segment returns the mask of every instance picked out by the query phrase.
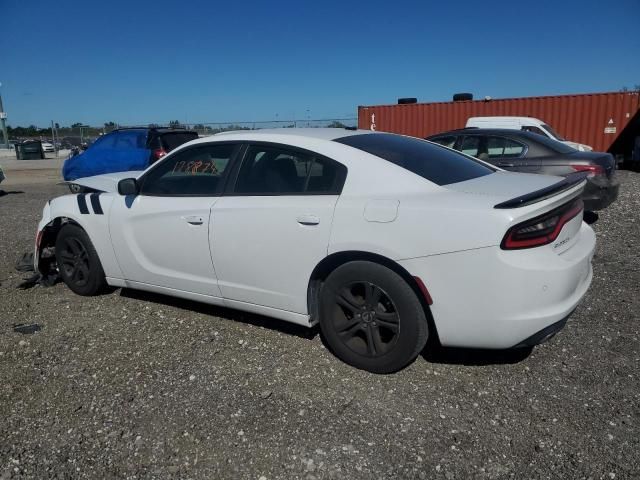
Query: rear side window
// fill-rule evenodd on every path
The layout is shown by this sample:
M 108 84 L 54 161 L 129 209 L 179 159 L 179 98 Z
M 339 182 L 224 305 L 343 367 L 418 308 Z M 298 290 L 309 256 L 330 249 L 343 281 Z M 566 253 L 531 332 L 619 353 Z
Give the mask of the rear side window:
M 313 154 L 277 146 L 253 145 L 248 148 L 238 175 L 234 191 L 238 194 L 251 195 L 293 195 L 316 194 L 339 194 L 346 175 L 346 167 L 334 161 L 317 156 Z
M 467 155 L 478 157 L 480 153 L 480 149 L 481 137 L 479 136 L 465 136 L 460 146 L 460 150 Z
M 337 139 L 335 141 L 358 149 L 382 158 L 406 169 L 438 185 L 445 185 L 464 181 L 490 174 L 495 171 L 484 164 L 453 151 L 420 139 L 385 133 L 374 133 L 349 136 Z
M 167 152 L 171 151 L 181 145 L 190 141 L 198 138 L 198 134 L 194 132 L 173 132 L 169 133 L 161 134 L 160 139 L 162 144 L 162 148 Z
M 489 136 L 487 139 L 488 158 L 516 158 L 521 156 L 525 150 L 525 146 L 508 138 L 501 137 Z

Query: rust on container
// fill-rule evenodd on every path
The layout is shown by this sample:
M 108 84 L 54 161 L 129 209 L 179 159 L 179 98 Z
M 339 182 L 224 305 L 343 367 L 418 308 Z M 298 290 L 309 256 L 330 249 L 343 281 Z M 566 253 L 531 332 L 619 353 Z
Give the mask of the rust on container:
M 640 135 L 640 91 L 630 91 L 516 98 L 425 103 L 398 105 L 358 106 L 358 128 L 404 134 L 423 138 L 427 136 L 449 130 L 464 128 L 469 117 L 480 116 L 523 116 L 537 118 L 552 126 L 561 136 L 568 140 L 592 146 L 594 150 L 626 155 L 630 153 L 635 137 Z

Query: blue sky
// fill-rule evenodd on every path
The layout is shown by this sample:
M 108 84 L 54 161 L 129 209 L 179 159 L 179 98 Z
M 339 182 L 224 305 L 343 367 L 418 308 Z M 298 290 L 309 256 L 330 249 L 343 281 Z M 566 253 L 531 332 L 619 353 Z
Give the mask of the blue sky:
M 1 92 L 10 125 L 48 125 L 51 119 L 65 126 L 77 121 L 98 126 L 107 121 L 132 124 L 178 120 L 189 123 L 347 117 L 356 115 L 358 105 L 394 103 L 398 97 L 416 96 L 421 101 L 446 101 L 456 92 L 472 92 L 477 96 L 507 97 L 620 90 L 640 83 L 640 0 L 584 1 L 567 0 L 438 2 L 420 1 L 240 1 L 166 0 L 54 1 L 0 0 L 0 23 L 2 38 L 0 69 Z

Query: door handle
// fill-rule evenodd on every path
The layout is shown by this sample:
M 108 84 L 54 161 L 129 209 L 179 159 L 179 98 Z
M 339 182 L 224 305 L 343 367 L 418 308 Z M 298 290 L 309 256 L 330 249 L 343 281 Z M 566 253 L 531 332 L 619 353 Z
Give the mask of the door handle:
M 297 222 L 302 225 L 310 226 L 317 225 L 320 223 L 320 218 L 314 215 L 302 215 L 297 217 Z
M 194 215 L 190 215 L 192 216 L 183 216 L 182 219 L 186 221 L 188 223 L 192 225 L 201 225 L 205 222 L 201 216 Z
M 498 166 L 503 167 L 514 167 L 515 165 L 514 163 L 506 162 L 498 162 Z

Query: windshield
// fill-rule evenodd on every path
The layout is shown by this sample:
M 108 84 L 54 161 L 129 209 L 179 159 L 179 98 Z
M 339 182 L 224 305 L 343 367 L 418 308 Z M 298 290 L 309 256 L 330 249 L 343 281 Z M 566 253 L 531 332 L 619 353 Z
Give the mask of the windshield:
M 556 139 L 560 141 L 565 141 L 565 139 L 560 135 L 550 126 L 546 124 L 543 124 L 542 127 L 548 132 Z
M 461 182 L 493 173 L 495 170 L 482 163 L 455 151 L 427 141 L 411 137 L 385 133 L 375 133 L 349 136 L 336 139 L 335 141 L 361 150 L 381 158 L 406 169 L 440 186 Z

